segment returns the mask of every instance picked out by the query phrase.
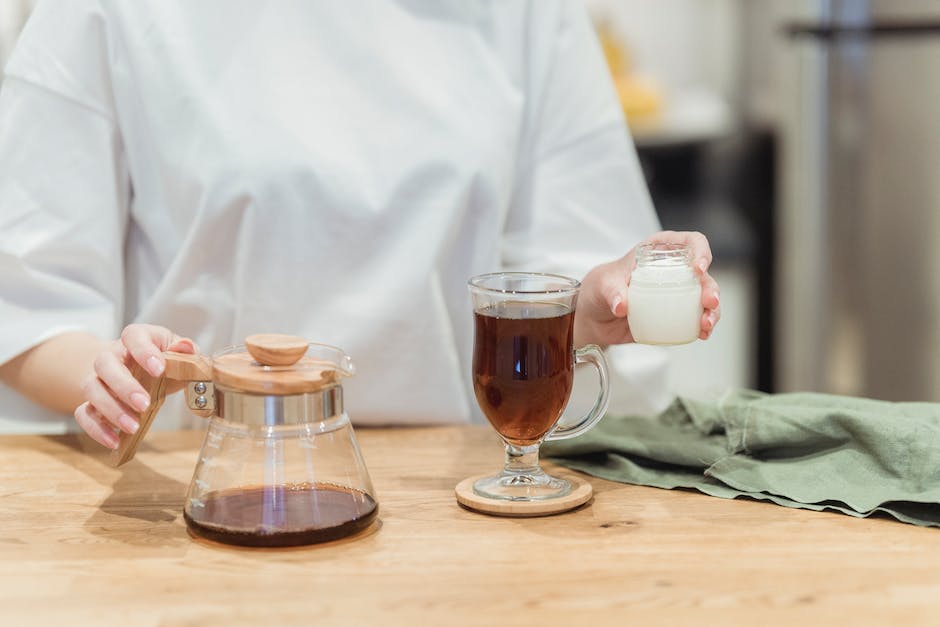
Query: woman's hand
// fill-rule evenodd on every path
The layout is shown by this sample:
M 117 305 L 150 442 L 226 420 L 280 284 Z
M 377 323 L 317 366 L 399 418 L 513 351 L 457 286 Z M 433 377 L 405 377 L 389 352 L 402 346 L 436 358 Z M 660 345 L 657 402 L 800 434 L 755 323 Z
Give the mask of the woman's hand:
M 162 352 L 169 350 L 185 353 L 195 353 L 195 346 L 192 340 L 180 337 L 164 327 L 142 324 L 131 324 L 124 329 L 120 339 L 109 343 L 103 351 L 99 352 L 94 361 L 94 372 L 86 378 L 82 385 L 84 401 L 74 412 L 75 418 L 84 431 L 96 441 L 111 449 L 117 448 L 119 441 L 117 432 L 134 433 L 139 427 L 137 416 L 150 405 L 151 400 L 146 390 L 131 374 L 129 367 L 133 360 L 154 377 L 160 376 L 166 367 Z M 167 394 L 179 390 L 180 384 L 174 390 L 168 385 Z
M 595 267 L 584 278 L 576 312 L 575 327 L 575 343 L 579 346 L 589 343 L 598 344 L 602 346 L 632 342 L 633 337 L 626 319 L 628 310 L 627 290 L 635 264 L 636 246 L 620 259 Z M 719 285 L 707 272 L 713 257 L 706 237 L 699 232 L 685 232 L 663 231 L 648 238 L 644 243 L 666 243 L 687 245 L 692 249 L 694 270 L 700 277 L 702 285 L 702 302 L 704 310 L 701 322 L 700 339 L 708 339 L 720 318 Z

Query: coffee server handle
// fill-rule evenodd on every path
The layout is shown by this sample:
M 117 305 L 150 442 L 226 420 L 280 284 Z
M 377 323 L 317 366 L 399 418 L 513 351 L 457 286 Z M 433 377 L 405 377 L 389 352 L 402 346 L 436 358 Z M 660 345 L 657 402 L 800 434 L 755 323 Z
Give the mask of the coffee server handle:
M 132 376 L 140 382 L 147 392 L 151 400 L 147 409 L 138 415 L 139 429 L 133 434 L 119 433 L 119 446 L 111 453 L 110 460 L 113 467 L 118 467 L 133 459 L 139 445 L 145 436 L 165 399 L 167 381 L 191 382 L 187 387 L 187 397 L 192 394 L 192 388 L 200 384 L 211 386 L 212 370 L 211 361 L 202 355 L 185 354 L 168 351 L 163 353 L 166 365 L 164 373 L 157 377 L 151 375 L 135 362 L 130 365 Z M 213 409 L 207 402 L 207 407 L 191 409 L 196 415 L 209 416 Z
M 598 370 L 600 390 L 594 405 L 585 417 L 572 424 L 558 424 L 552 432 L 546 437 L 546 441 L 553 441 L 571 438 L 584 433 L 592 428 L 603 416 L 607 409 L 609 401 L 609 378 L 607 362 L 603 352 L 597 345 L 591 344 L 575 350 L 576 363 L 590 363 Z

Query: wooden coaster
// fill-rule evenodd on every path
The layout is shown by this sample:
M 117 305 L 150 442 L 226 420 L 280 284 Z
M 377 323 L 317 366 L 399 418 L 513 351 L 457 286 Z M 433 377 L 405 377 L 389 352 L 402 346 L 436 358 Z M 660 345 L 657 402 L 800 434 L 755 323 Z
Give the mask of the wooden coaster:
M 572 484 L 572 491 L 565 496 L 549 500 L 524 502 L 495 499 L 483 497 L 474 493 L 473 488 L 474 481 L 489 475 L 482 475 L 470 477 L 460 482 L 455 489 L 455 495 L 458 503 L 469 509 L 480 512 L 499 516 L 516 517 L 529 517 L 544 516 L 560 513 L 574 509 L 591 499 L 593 492 L 591 484 L 586 481 L 568 474 L 555 476 L 563 477 Z

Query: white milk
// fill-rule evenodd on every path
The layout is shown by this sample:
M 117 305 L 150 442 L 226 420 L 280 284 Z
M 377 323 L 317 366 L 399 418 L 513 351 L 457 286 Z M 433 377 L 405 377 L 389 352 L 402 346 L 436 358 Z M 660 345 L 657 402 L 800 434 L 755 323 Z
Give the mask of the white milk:
M 681 246 L 656 244 L 640 246 L 637 253 L 637 266 L 634 270 L 628 290 L 628 320 L 632 334 L 636 342 L 644 344 L 669 345 L 688 343 L 698 339 L 703 311 L 700 279 L 690 266 L 691 252 L 687 247 Z

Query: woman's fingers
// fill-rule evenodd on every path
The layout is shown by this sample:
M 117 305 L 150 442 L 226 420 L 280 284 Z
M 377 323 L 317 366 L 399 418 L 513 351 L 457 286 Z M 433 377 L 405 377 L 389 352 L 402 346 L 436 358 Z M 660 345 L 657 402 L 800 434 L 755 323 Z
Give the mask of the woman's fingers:
M 83 392 L 87 402 L 97 410 L 98 414 L 105 418 L 112 426 L 130 434 L 136 432 L 140 425 L 135 415 L 136 411 L 113 396 L 112 392 L 97 376 L 90 376 L 83 386 Z
M 122 333 L 121 340 L 133 359 L 139 364 L 150 374 L 155 377 L 160 376 L 165 368 L 165 361 L 161 353 L 174 342 L 174 334 L 166 328 L 152 325 L 135 324 L 127 326 Z
M 701 321 L 700 339 L 708 339 L 714 330 L 720 317 L 720 307 L 712 310 L 706 310 L 703 314 Z
M 720 301 L 720 289 L 718 284 L 710 274 L 706 273 L 702 275 L 702 303 L 705 309 L 718 309 Z
M 708 240 L 702 233 L 695 231 L 662 231 L 652 236 L 646 241 L 650 243 L 660 243 L 683 244 L 688 246 L 692 249 L 693 257 L 693 266 L 700 274 L 704 274 L 710 266 L 713 259 L 712 254 Z
M 110 449 L 116 449 L 119 444 L 119 439 L 112 425 L 92 406 L 87 402 L 80 404 L 74 413 L 75 419 L 85 432 L 94 440 Z
M 714 278 L 706 273 L 702 275 L 702 304 L 704 309 L 701 324 L 701 328 L 700 339 L 708 339 L 720 319 L 721 314 L 720 305 L 720 289 Z
M 129 434 L 134 433 L 139 429 L 138 414 L 148 408 L 152 400 L 144 387 L 132 374 L 128 366 L 133 361 L 139 364 L 154 377 L 160 376 L 165 370 L 165 360 L 162 353 L 167 350 L 194 354 L 195 346 L 191 340 L 178 336 L 166 328 L 153 325 L 133 324 L 124 329 L 120 340 L 113 342 L 108 350 L 103 351 L 96 356 L 94 364 L 94 373 L 88 377 L 83 385 L 84 403 L 77 408 L 74 413 L 77 423 L 96 441 L 110 448 L 117 448 L 119 440 L 116 429 Z
M 602 290 L 604 294 L 605 300 L 613 316 L 620 318 L 625 317 L 627 312 L 627 284 L 625 278 L 619 271 L 612 271 L 606 273 L 602 283 Z
M 103 385 L 106 392 L 110 392 L 108 395 L 128 406 L 137 412 L 144 412 L 149 405 L 151 400 L 145 388 L 132 375 L 125 364 L 123 359 L 118 356 L 122 349 L 100 353 L 95 359 L 94 368 L 97 378 Z M 104 407 L 86 394 L 86 399 L 95 402 L 96 407 L 110 418 L 112 415 L 109 411 L 109 407 Z
M 189 338 L 184 338 L 174 335 L 174 341 L 165 349 L 168 351 L 172 351 L 181 353 L 194 354 L 196 351 L 195 343 Z
M 154 325 L 137 324 L 127 326 L 122 333 L 121 341 L 134 360 L 153 376 L 160 376 L 165 368 L 165 359 L 162 353 L 167 350 L 190 353 L 195 352 L 195 347 L 192 341 L 187 338 L 182 338 L 166 328 Z
M 598 266 L 591 271 L 582 283 L 597 308 L 597 316 L 600 321 L 607 320 L 612 316 L 616 318 L 622 318 L 626 316 L 627 303 L 626 305 L 628 281 L 629 277 L 628 262 L 626 258 Z

